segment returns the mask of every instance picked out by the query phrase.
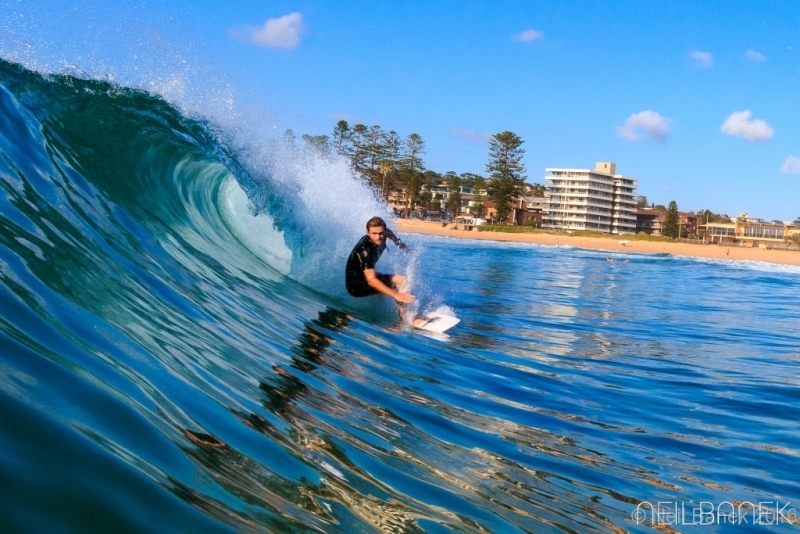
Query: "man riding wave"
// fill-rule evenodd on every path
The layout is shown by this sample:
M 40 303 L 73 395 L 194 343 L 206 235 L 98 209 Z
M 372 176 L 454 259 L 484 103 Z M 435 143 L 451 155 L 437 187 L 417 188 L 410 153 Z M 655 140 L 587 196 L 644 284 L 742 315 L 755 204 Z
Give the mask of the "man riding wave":
M 351 252 L 348 258 L 345 271 L 345 280 L 348 293 L 354 297 L 363 297 L 378 294 L 383 294 L 392 298 L 400 305 L 413 302 L 415 297 L 405 291 L 405 277 L 401 275 L 376 273 L 375 265 L 386 248 L 385 241 L 387 237 L 400 249 L 407 252 L 408 248 L 393 232 L 386 227 L 386 223 L 379 217 L 372 217 L 366 224 L 366 235 L 361 238 Z

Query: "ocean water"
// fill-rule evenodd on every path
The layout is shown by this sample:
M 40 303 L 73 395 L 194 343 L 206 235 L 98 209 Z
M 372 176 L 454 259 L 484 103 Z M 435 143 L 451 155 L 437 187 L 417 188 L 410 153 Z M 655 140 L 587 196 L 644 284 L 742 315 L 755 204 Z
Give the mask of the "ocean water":
M 593 532 L 788 529 L 800 497 L 800 435 L 795 410 L 800 397 L 800 268 L 655 255 L 614 255 L 570 248 L 404 236 L 413 251 L 407 256 L 389 248 L 379 266 L 408 275 L 421 310 L 446 307 L 462 320 L 446 337 L 427 337 L 397 322 L 391 303 L 347 297 L 341 278 L 346 257 L 369 216 L 386 212 L 340 161 L 325 160 L 284 139 L 249 145 L 223 126 L 185 113 L 155 95 L 105 82 L 42 74 L 0 60 L 0 532 Z

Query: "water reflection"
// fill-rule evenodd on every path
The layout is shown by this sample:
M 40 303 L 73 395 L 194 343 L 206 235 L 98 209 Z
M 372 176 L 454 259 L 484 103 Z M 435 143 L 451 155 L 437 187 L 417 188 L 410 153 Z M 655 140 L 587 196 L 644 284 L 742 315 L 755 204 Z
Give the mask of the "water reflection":
M 353 318 L 345 313 L 329 308 L 318 313 L 318 318 L 305 324 L 302 332 L 299 336 L 298 343 L 292 350 L 291 367 L 304 373 L 313 373 L 319 366 L 330 365 L 325 356 L 334 339 L 327 331 L 334 332 L 344 329 Z M 266 406 L 271 412 L 284 413 L 293 401 L 308 392 L 307 386 L 299 379 L 278 365 L 274 365 L 273 369 L 276 375 L 269 380 L 262 381 L 259 387 L 266 395 L 268 400 Z
M 339 429 L 336 421 L 348 421 L 348 413 L 355 417 L 355 399 L 336 398 L 308 384 L 308 378 L 334 369 L 330 357 L 346 367 L 347 363 L 330 351 L 337 333 L 346 328 L 352 317 L 336 310 L 326 309 L 316 319 L 305 324 L 294 349 L 290 367 L 299 375 L 277 365 L 273 367 L 274 374 L 258 383 L 264 398 L 263 407 L 289 427 L 280 428 L 261 414 L 233 411 L 239 420 L 316 471 L 321 477 L 319 483 L 302 478 L 296 481 L 280 476 L 271 468 L 239 452 L 215 436 L 184 429 L 184 436 L 198 448 L 186 451 L 220 485 L 251 504 L 252 508 L 234 518 L 238 528 L 257 525 L 304 530 L 310 527 L 322 532 L 351 532 L 367 526 L 380 532 L 401 533 L 425 532 L 418 524 L 419 519 L 440 522 L 450 514 L 428 514 L 408 496 L 394 491 L 351 459 L 346 449 L 340 443 L 358 444 L 346 429 Z M 191 501 L 213 515 L 218 506 L 215 500 L 192 493 Z M 366 412 L 372 414 L 373 424 L 389 428 L 385 420 L 381 425 L 380 419 L 395 419 L 390 411 L 373 407 Z M 263 516 L 265 509 L 277 517 L 269 520 Z

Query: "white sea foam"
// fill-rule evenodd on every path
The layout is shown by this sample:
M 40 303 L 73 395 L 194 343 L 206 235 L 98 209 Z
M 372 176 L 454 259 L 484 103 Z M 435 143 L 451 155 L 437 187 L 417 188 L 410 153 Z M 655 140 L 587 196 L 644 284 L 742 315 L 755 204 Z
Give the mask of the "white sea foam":
M 680 258 L 681 260 L 692 261 L 699 263 L 712 264 L 729 268 L 755 271 L 769 273 L 777 273 L 800 274 L 800 266 L 783 264 L 772 263 L 763 261 L 748 260 L 724 259 L 703 258 L 690 256 L 672 256 L 675 258 Z
M 365 222 L 375 215 L 390 219 L 387 208 L 378 201 L 371 190 L 354 177 L 347 164 L 341 157 L 327 158 L 315 153 L 299 149 L 288 140 L 273 143 L 256 151 L 245 147 L 243 152 L 248 155 L 245 162 L 256 183 L 250 197 L 257 218 L 267 214 L 283 233 L 285 241 L 292 253 L 289 276 L 303 284 L 323 293 L 338 297 L 346 297 L 343 278 L 346 259 L 357 240 L 365 234 Z M 381 272 L 404 270 L 398 254 L 392 249 L 381 261 Z

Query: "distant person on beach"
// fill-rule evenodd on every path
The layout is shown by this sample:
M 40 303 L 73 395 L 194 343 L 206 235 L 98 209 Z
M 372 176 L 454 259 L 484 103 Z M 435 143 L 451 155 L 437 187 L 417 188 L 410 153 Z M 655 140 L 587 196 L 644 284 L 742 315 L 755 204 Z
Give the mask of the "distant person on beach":
M 379 217 L 372 217 L 366 224 L 366 235 L 361 238 L 351 252 L 348 258 L 345 271 L 345 280 L 348 293 L 354 297 L 363 297 L 379 294 L 383 294 L 392 298 L 399 304 L 413 303 L 415 296 L 405 292 L 405 277 L 401 275 L 381 274 L 376 272 L 375 265 L 386 248 L 385 241 L 387 237 L 400 249 L 407 252 L 409 248 L 386 227 L 386 223 Z

